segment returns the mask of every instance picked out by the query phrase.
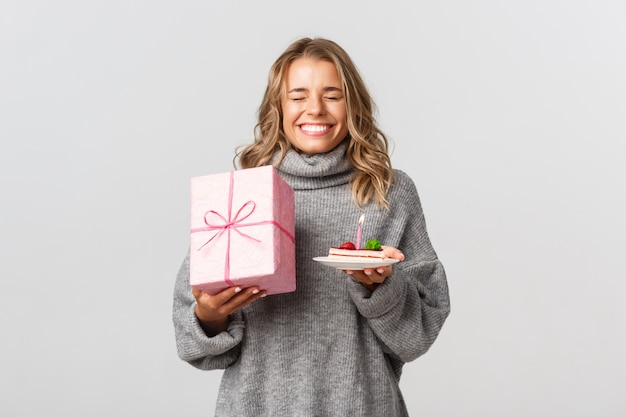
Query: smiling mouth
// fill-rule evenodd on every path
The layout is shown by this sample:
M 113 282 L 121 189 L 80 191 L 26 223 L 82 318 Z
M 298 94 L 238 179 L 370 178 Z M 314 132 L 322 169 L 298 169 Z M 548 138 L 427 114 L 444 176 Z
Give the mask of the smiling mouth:
M 309 133 L 321 133 L 325 132 L 330 129 L 333 125 L 316 125 L 304 124 L 299 126 L 302 131 Z

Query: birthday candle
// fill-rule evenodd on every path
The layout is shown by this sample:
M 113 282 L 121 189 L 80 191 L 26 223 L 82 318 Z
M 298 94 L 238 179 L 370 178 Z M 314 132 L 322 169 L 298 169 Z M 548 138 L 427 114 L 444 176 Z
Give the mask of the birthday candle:
M 358 221 L 357 235 L 356 240 L 356 248 L 357 250 L 360 249 L 361 245 L 362 223 L 363 225 L 364 219 L 364 215 L 361 215 Z

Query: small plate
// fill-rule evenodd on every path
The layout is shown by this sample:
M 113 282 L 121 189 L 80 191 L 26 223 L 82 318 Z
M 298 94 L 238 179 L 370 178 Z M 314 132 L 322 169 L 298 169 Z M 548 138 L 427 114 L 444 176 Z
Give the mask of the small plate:
M 326 256 L 324 257 L 314 257 L 313 260 L 321 263 L 328 266 L 334 267 L 338 269 L 345 270 L 362 270 L 366 268 L 377 268 L 375 267 L 390 265 L 398 262 L 398 259 L 390 259 L 390 258 L 379 261 L 354 261 L 335 259 L 330 259 Z

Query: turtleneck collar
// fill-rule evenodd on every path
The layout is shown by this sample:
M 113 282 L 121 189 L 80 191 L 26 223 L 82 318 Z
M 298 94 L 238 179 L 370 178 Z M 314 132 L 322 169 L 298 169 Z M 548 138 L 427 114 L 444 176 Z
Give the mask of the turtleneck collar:
M 299 153 L 293 149 L 289 150 L 285 157 L 277 168 L 281 176 L 294 190 L 315 189 L 331 187 L 348 183 L 353 172 L 353 169 L 345 156 L 349 139 L 346 139 L 335 148 L 327 153 L 308 155 Z M 274 159 L 278 157 L 277 154 Z

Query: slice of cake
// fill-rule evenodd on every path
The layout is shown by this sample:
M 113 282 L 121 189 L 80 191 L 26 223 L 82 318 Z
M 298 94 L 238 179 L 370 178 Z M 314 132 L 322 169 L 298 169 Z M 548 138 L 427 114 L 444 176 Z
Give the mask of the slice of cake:
M 338 247 L 330 247 L 328 257 L 330 259 L 336 259 L 349 261 L 370 262 L 378 262 L 385 259 L 384 252 L 379 242 L 372 238 L 367 244 L 365 249 L 356 249 L 355 245 L 351 242 L 345 242 Z

